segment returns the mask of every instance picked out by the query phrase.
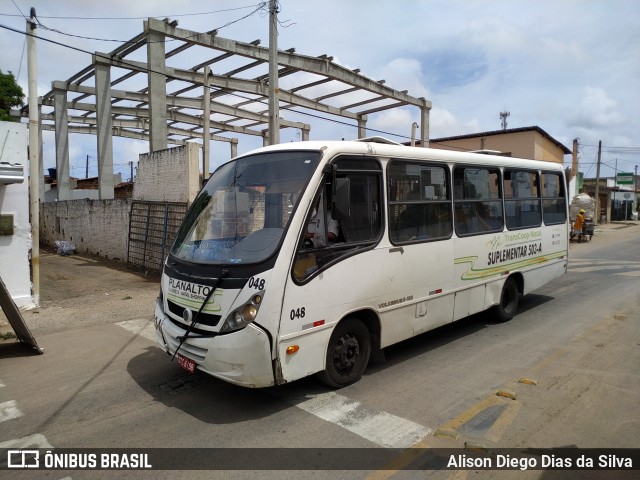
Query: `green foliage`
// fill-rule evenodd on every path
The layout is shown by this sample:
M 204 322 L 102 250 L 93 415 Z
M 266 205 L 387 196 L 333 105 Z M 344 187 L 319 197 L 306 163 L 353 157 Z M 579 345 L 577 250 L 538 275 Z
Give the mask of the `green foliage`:
M 4 74 L 0 68 L 0 120 L 5 121 L 16 121 L 10 115 L 10 111 L 12 107 L 23 106 L 24 93 L 21 87 L 17 83 L 15 78 L 12 72 Z

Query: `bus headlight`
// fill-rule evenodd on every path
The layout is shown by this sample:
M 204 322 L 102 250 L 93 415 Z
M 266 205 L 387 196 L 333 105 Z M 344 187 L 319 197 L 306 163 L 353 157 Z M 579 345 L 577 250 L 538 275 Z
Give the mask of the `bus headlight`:
M 247 303 L 231 312 L 221 327 L 221 333 L 227 333 L 245 328 L 246 326 L 254 321 L 257 315 L 260 306 L 262 302 L 262 292 L 254 295 Z

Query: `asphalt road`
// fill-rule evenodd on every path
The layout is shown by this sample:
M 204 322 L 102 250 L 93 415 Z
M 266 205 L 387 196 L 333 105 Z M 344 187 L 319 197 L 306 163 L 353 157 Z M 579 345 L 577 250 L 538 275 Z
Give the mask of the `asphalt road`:
M 477 315 L 386 349 L 386 363 L 371 365 L 360 382 L 340 390 L 328 390 L 312 378 L 275 388 L 256 390 L 239 388 L 201 374 L 189 375 L 159 349 L 152 339 L 152 304 L 158 290 L 157 278 L 147 279 L 87 258 L 42 255 L 42 306 L 23 315 L 45 354 L 34 355 L 10 341 L 0 344 L 0 448 L 227 448 L 225 466 L 238 460 L 241 469 L 232 471 L 1 471 L 1 478 L 282 478 L 282 473 L 269 470 L 251 471 L 262 463 L 274 468 L 263 448 L 278 448 L 272 456 L 297 454 L 287 448 L 358 448 L 370 456 L 371 466 L 385 465 L 385 470 L 331 471 L 320 450 L 304 454 L 287 466 L 309 465 L 295 475 L 301 478 L 564 478 L 634 478 L 634 472 L 595 470 L 578 471 L 402 470 L 420 461 L 403 451 L 407 447 L 461 449 L 465 446 L 483 448 L 628 448 L 640 446 L 640 382 L 636 381 L 640 355 L 640 258 L 637 253 L 640 226 L 611 225 L 598 231 L 592 242 L 570 245 L 570 273 L 521 300 L 519 313 L 510 323 L 496 324 L 488 314 Z M 380 447 L 396 448 L 390 458 L 375 451 Z M 343 450 L 355 458 L 360 451 Z

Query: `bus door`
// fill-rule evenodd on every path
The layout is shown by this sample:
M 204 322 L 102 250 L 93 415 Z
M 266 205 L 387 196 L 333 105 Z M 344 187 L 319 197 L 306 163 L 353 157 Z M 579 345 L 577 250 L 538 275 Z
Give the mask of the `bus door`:
M 440 163 L 429 163 L 398 159 L 390 161 L 387 168 L 388 229 L 391 246 L 383 268 L 394 274 L 393 288 L 380 302 L 380 312 L 383 323 L 383 344 L 391 344 L 452 321 L 453 315 L 454 294 L 450 293 L 454 282 L 453 274 L 452 208 L 448 165 Z
M 377 299 L 384 288 L 384 277 L 378 274 L 378 256 L 388 255 L 387 248 L 379 252 L 379 245 L 383 232 L 383 204 L 382 166 L 378 160 L 370 157 L 341 157 L 329 166 L 310 206 L 298 242 L 291 269 L 288 275 L 283 304 L 278 350 L 285 380 L 290 380 L 324 369 L 328 341 L 336 322 L 360 308 L 377 308 Z M 286 348 L 296 344 L 300 350 L 292 355 L 286 355 Z

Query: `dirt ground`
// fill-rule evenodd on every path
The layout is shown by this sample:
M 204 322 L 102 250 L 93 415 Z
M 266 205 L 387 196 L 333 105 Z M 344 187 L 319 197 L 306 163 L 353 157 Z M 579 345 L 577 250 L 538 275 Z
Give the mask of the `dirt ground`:
M 26 324 L 37 339 L 37 334 L 134 319 L 143 318 L 152 319 L 155 299 L 159 290 L 160 274 L 145 276 L 129 270 L 122 263 L 77 255 L 65 256 L 56 255 L 55 250 L 40 249 L 40 304 L 35 308 L 21 311 Z M 0 309 L 0 334 L 13 331 L 5 316 Z

